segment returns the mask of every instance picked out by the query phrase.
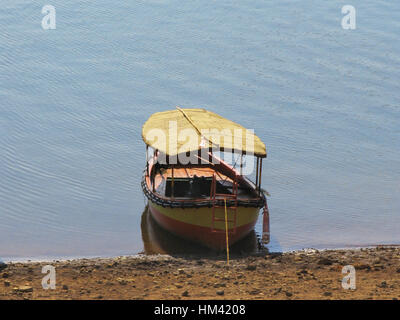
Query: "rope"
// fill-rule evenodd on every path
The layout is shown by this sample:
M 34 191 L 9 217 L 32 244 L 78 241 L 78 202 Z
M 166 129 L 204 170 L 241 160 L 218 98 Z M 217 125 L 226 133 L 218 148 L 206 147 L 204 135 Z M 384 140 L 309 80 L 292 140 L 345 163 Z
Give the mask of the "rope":
M 195 129 L 199 135 L 201 137 L 208 141 L 211 145 L 214 145 L 218 147 L 218 145 L 214 143 L 210 140 L 205 137 L 197 127 L 191 119 L 185 112 L 184 110 L 177 106 L 176 107 L 183 115 Z
M 226 243 L 227 259 L 227 265 L 229 265 L 229 246 L 228 229 L 227 213 L 226 198 L 224 198 L 225 208 L 225 221 L 226 237 Z
M 226 178 L 222 181 L 221 185 L 222 184 L 223 186 L 229 177 L 227 175 Z M 237 161 L 239 160 L 240 154 L 239 156 L 236 160 L 233 166 L 233 169 L 235 169 Z M 233 186 L 232 184 L 232 188 L 233 190 Z M 233 182 L 234 184 L 234 181 Z

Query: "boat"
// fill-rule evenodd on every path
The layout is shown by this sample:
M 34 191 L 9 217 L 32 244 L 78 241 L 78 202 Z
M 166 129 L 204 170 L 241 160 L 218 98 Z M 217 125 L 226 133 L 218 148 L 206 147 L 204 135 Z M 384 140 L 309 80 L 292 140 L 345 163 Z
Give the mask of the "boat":
M 261 189 L 262 161 L 267 155 L 264 143 L 250 130 L 213 112 L 203 109 L 184 109 L 177 106 L 175 110 L 153 113 L 142 127 L 142 137 L 146 147 L 146 166 L 143 172 L 141 184 L 144 193 L 148 200 L 148 211 L 159 226 L 178 237 L 194 242 L 215 250 L 229 250 L 230 246 L 242 239 L 254 230 L 261 208 L 263 213 L 263 230 L 262 239 L 264 243 L 269 243 L 269 212 L 267 202 L 267 192 Z M 244 172 L 243 156 L 256 158 L 255 175 L 255 182 L 251 181 Z M 221 158 L 220 153 L 228 153 L 236 155 L 240 158 L 240 167 L 236 169 L 236 164 L 230 164 Z
M 148 255 L 154 255 L 159 254 L 163 255 L 180 256 L 213 257 L 219 257 L 221 252 L 215 251 L 210 252 L 208 247 L 189 241 L 182 241 L 182 238 L 178 237 L 161 227 L 153 218 L 147 205 L 146 204 L 141 217 L 141 230 L 143 246 L 143 250 L 141 253 Z M 261 243 L 253 229 L 249 234 L 239 241 L 234 244 L 230 247 L 230 254 L 238 256 L 249 255 L 258 253 L 262 250 Z

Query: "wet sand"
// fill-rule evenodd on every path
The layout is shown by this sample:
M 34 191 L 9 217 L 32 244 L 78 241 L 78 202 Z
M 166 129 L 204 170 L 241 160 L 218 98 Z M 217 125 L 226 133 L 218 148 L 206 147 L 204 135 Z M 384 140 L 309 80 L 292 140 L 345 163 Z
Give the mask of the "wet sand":
M 198 257 L 175 257 L 164 255 L 125 257 L 106 259 L 83 259 L 68 261 L 14 263 L 0 265 L 0 299 L 400 299 L 400 247 L 378 247 L 369 249 L 316 251 L 310 250 L 288 253 L 266 253 L 244 257 L 233 257 L 228 267 L 223 256 L 210 258 Z M 41 272 L 43 265 L 53 265 L 56 269 L 56 289 L 43 290 L 41 282 L 44 276 Z M 342 267 L 346 265 L 354 265 L 356 272 L 356 290 L 342 289 Z

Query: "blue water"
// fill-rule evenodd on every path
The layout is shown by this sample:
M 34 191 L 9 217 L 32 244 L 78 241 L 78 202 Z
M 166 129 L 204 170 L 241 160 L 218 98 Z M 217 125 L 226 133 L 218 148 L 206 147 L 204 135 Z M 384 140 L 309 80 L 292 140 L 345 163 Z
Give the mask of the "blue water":
M 146 203 L 140 187 L 141 172 L 144 166 L 144 146 L 141 140 L 141 125 L 154 112 L 180 107 L 204 107 L 254 130 L 266 144 L 268 153 L 263 169 L 263 185 L 271 194 L 269 201 L 272 237 L 271 250 L 291 250 L 309 247 L 326 248 L 400 243 L 400 2 L 364 0 L 340 1 L 295 0 L 265 1 L 244 0 L 234 1 L 170 1 L 166 0 L 120 1 L 14 1 L 0 1 L 0 258 L 9 259 L 48 257 L 107 256 L 139 253 L 143 248 L 140 221 Z M 357 10 L 357 27 L 354 31 L 341 29 L 342 5 L 352 4 Z M 56 7 L 56 30 L 43 30 L 41 9 L 46 3 Z M 261 219 L 255 231 L 261 231 Z

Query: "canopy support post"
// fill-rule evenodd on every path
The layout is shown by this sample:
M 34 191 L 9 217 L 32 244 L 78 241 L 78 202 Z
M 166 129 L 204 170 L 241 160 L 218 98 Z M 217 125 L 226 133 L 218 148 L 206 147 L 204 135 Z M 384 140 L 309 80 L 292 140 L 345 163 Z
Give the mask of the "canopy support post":
M 171 189 L 171 197 L 174 198 L 174 165 L 171 165 L 172 169 L 172 174 Z
M 256 184 L 256 189 L 258 188 L 258 184 L 259 168 L 259 158 L 257 155 L 256 160 L 257 158 L 256 165 L 256 179 L 255 186 Z
M 148 151 L 148 145 L 146 145 L 146 175 L 149 176 L 149 166 Z
M 241 156 L 240 163 L 240 174 L 242 177 L 242 173 L 243 169 L 242 171 L 243 167 L 243 153 L 241 153 L 241 154 L 240 158 Z
M 262 158 L 260 158 L 260 166 L 259 181 L 259 188 L 258 186 L 259 191 L 259 195 L 261 195 L 261 186 L 262 170 Z

